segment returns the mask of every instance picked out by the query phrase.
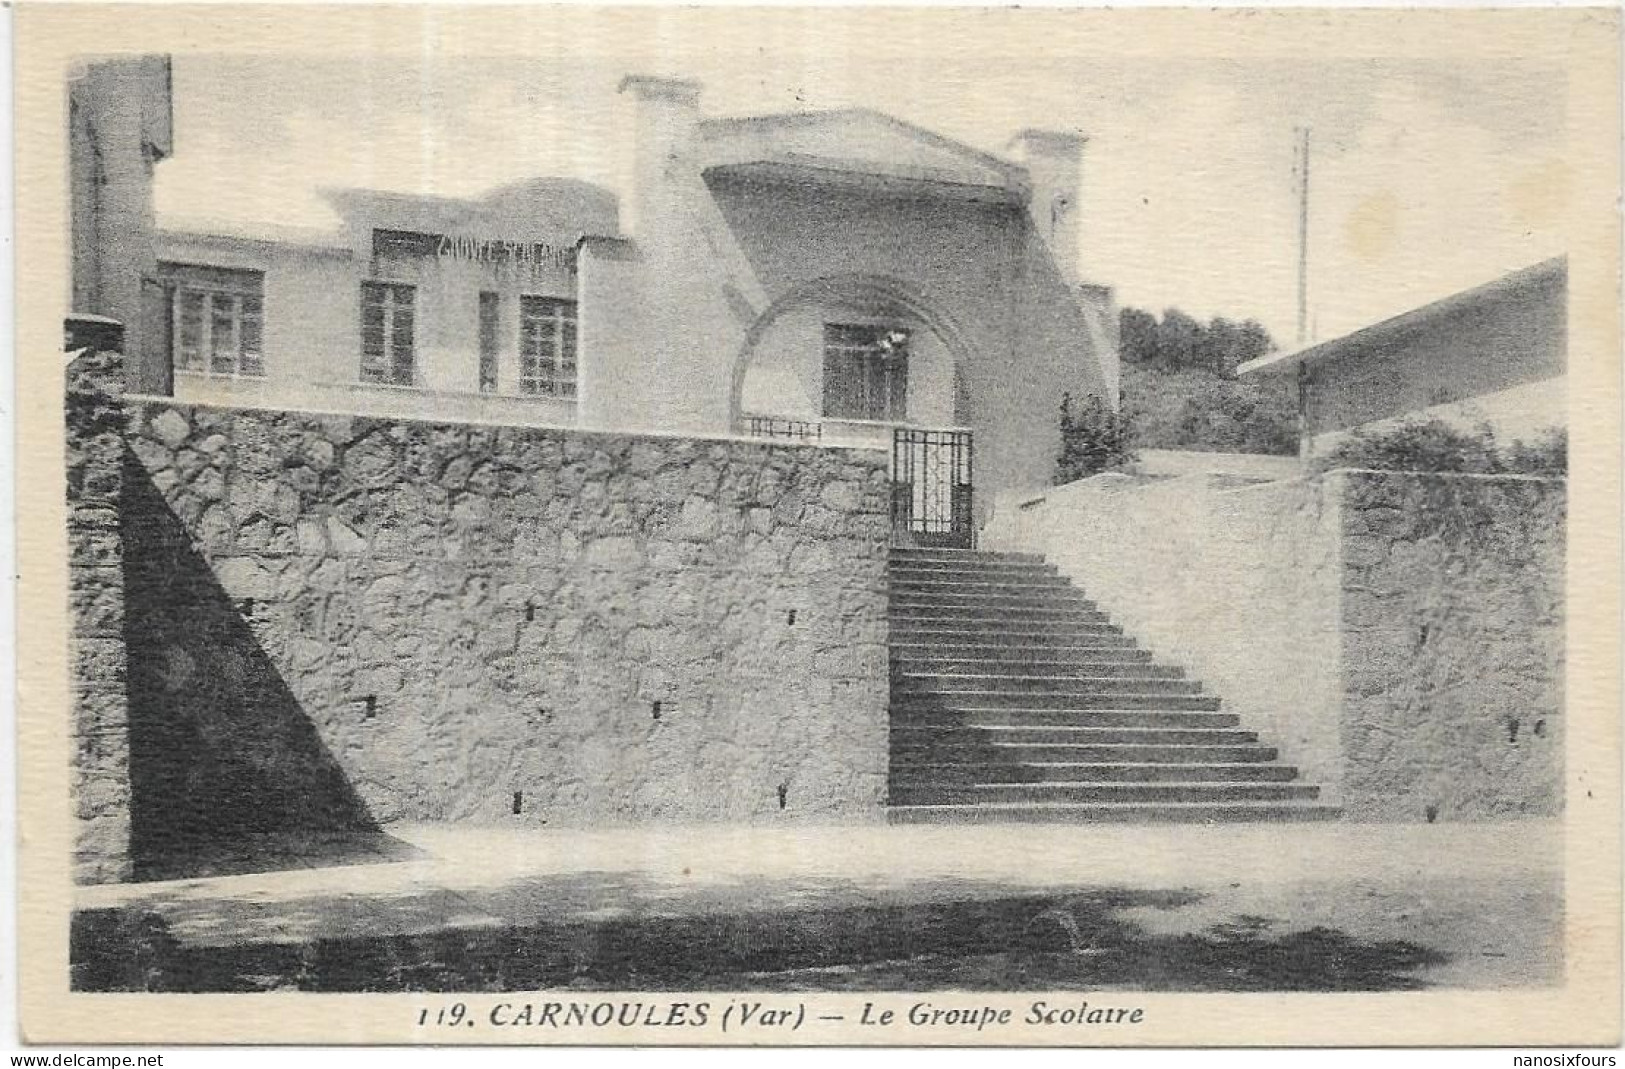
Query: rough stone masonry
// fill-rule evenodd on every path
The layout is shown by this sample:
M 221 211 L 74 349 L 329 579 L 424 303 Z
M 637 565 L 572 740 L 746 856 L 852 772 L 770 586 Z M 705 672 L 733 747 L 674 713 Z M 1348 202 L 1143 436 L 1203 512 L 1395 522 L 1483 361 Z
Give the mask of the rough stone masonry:
M 130 783 L 123 574 L 119 510 L 123 464 L 122 359 L 115 353 L 90 351 L 80 354 L 68 367 L 66 464 L 68 504 L 70 639 L 72 673 L 74 768 L 71 780 L 76 818 L 75 873 L 80 882 L 113 882 L 130 877 Z
M 886 457 L 885 452 L 185 406 L 154 399 L 129 399 L 116 414 L 125 423 L 116 510 L 123 566 L 75 573 L 85 597 L 111 598 L 121 571 L 128 673 L 128 822 L 134 864 L 202 838 L 262 831 L 367 827 L 398 820 L 584 825 L 650 820 L 861 820 L 879 816 L 886 774 Z M 121 806 L 115 791 L 80 788 L 81 817 L 113 829 Z M 80 742 L 120 734 L 118 715 L 81 702 Z M 110 445 L 109 431 L 70 404 L 70 438 Z M 111 867 L 80 866 L 84 879 L 119 878 L 117 852 L 99 843 Z

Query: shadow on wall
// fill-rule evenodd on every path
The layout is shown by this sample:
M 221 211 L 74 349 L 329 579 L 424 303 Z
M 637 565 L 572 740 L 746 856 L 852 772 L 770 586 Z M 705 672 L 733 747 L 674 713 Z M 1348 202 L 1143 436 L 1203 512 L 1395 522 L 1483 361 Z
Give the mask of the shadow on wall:
M 124 546 L 130 737 L 131 851 L 136 880 L 189 876 L 188 859 L 213 856 L 219 843 L 264 841 L 263 833 L 376 833 L 378 827 L 234 603 L 222 589 L 138 459 L 125 448 L 121 524 Z M 233 871 L 285 866 L 272 857 L 257 861 L 239 850 Z M 375 847 L 362 851 L 370 860 L 381 860 Z

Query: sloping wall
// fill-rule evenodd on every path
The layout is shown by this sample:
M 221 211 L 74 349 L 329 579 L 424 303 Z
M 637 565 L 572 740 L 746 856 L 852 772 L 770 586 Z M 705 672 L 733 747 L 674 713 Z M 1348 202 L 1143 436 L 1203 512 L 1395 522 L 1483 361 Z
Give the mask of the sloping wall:
M 1001 506 L 987 532 L 988 545 L 1043 552 L 1135 635 L 1160 654 L 1183 664 L 1326 792 L 1350 820 L 1412 822 L 1553 816 L 1562 809 L 1565 481 L 1548 479 L 1347 471 L 1314 478 L 1237 487 L 1207 476 L 1151 481 L 1104 475 Z
M 1002 503 L 984 536 L 985 544 L 1041 551 L 1143 645 L 1188 670 L 1260 735 L 1332 796 L 1341 787 L 1337 720 L 1341 689 L 1339 516 L 1337 495 L 1320 482 L 1267 483 L 1234 488 L 1215 476 L 1143 481 L 1111 474 L 1056 487 L 1025 509 Z

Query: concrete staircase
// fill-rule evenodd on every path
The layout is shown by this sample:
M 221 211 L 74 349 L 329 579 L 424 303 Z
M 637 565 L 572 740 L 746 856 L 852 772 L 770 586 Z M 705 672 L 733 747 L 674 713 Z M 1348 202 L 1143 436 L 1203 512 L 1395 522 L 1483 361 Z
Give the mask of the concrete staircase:
M 1040 556 L 965 550 L 896 548 L 889 560 L 891 650 L 889 820 L 894 823 L 1232 822 L 1332 819 L 1338 810 L 1318 802 L 1319 788 L 1301 781 L 1297 768 L 1279 762 L 1276 749 L 1263 745 L 1180 668 L 1158 664 Z

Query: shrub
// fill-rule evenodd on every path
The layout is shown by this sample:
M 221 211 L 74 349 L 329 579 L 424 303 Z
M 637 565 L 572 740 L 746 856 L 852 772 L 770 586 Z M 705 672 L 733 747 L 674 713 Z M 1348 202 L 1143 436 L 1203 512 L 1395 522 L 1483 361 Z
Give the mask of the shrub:
M 1061 484 L 1120 467 L 1136 459 L 1131 447 L 1132 435 L 1131 420 L 1126 413 L 1111 409 L 1098 395 L 1091 395 L 1081 409 L 1074 410 L 1071 393 L 1063 394 L 1060 411 L 1061 446 L 1054 482 Z
M 1295 385 L 1272 378 L 1250 383 L 1234 380 L 1197 368 L 1175 371 L 1158 370 L 1149 365 L 1124 364 L 1122 370 L 1123 409 L 1131 415 L 1135 445 L 1140 448 L 1294 455 L 1298 452 L 1298 428 Z
M 1560 477 L 1566 474 L 1566 431 L 1550 430 L 1531 442 L 1516 441 L 1504 448 L 1497 443 L 1493 429 L 1486 424 L 1468 432 L 1436 418 L 1410 421 L 1377 431 L 1357 430 L 1339 442 L 1331 452 L 1313 462 L 1317 471 L 1346 468 L 1406 471 L 1493 474 L 1525 474 Z
M 1504 461 L 1508 470 L 1526 474 L 1565 478 L 1568 469 L 1567 456 L 1567 429 L 1551 428 L 1528 443 L 1521 440 L 1515 441 L 1505 454 Z

